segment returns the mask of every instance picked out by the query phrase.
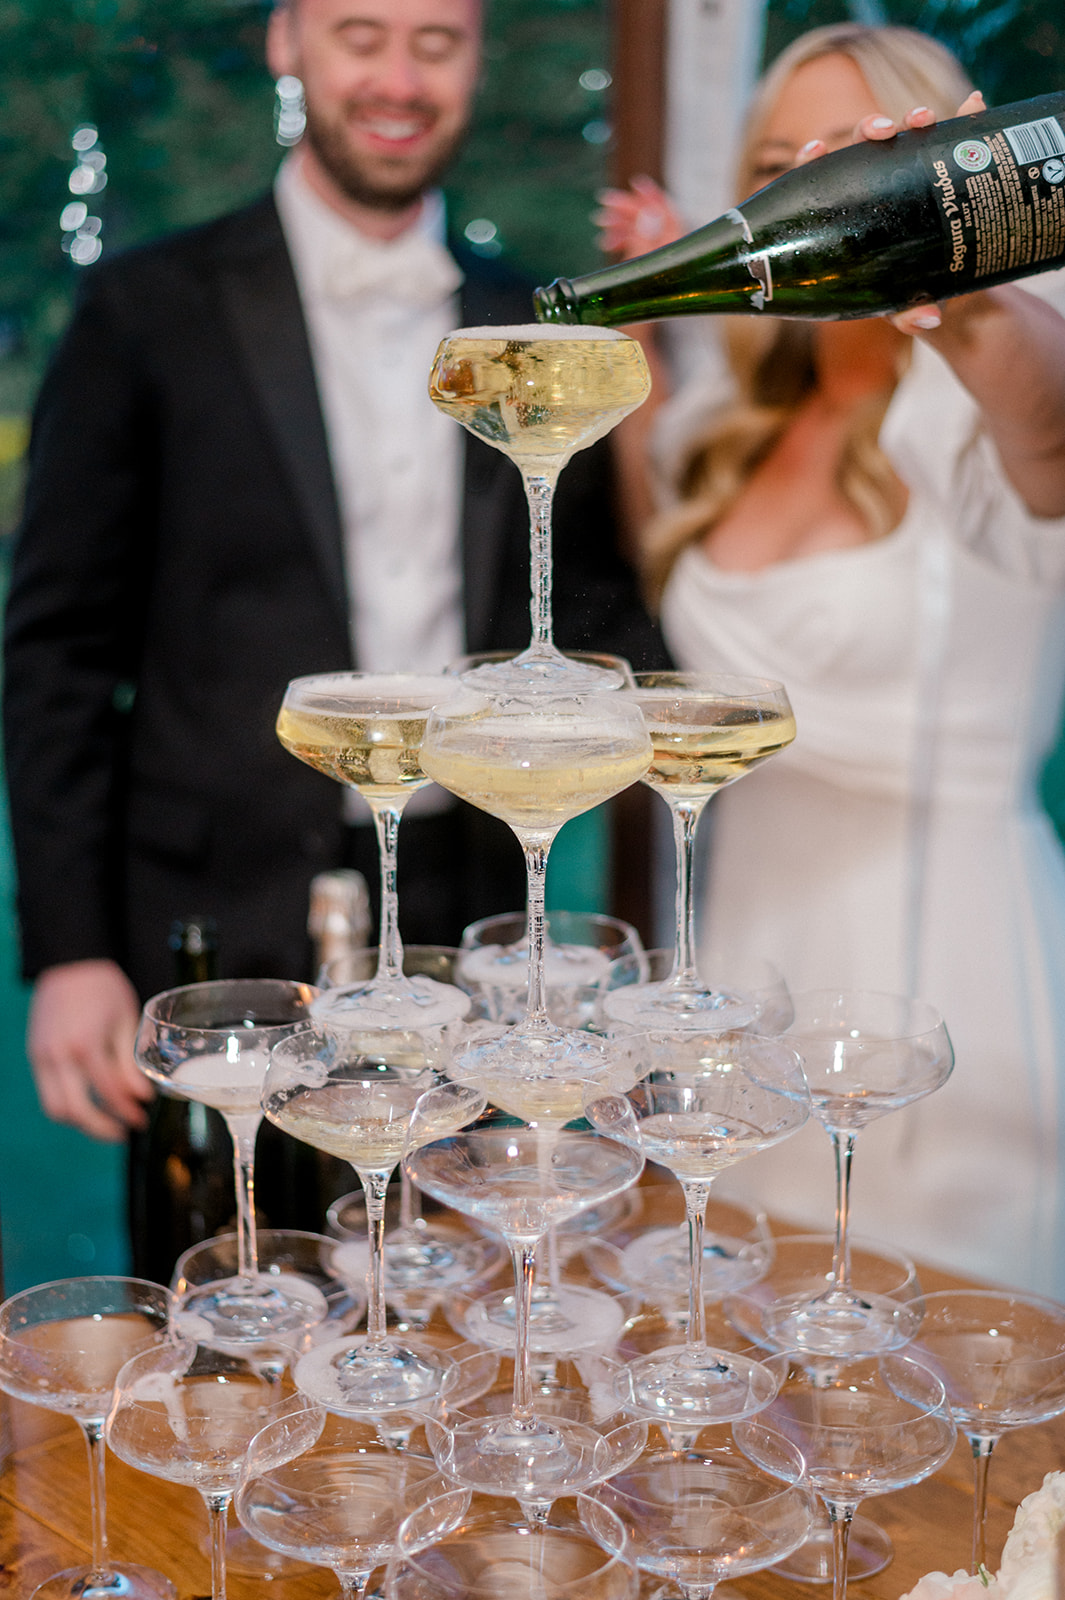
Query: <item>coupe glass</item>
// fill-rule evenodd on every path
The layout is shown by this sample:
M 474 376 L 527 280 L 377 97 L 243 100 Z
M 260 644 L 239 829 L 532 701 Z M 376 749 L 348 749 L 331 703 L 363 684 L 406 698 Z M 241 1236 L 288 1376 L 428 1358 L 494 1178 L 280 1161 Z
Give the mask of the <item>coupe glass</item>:
M 776 1396 L 758 1418 L 738 1421 L 732 1431 L 739 1447 L 770 1474 L 778 1472 L 772 1435 L 779 1432 L 802 1452 L 809 1481 L 827 1507 L 833 1530 L 833 1600 L 844 1600 L 847 1582 L 847 1555 L 850 1524 L 858 1504 L 867 1496 L 894 1492 L 924 1479 L 944 1465 L 952 1453 L 957 1435 L 941 1380 L 926 1367 L 906 1355 L 890 1354 L 859 1362 L 819 1361 L 808 1369 L 792 1364 L 787 1354 L 768 1358 L 781 1381 Z
M 631 1555 L 640 1569 L 658 1579 L 670 1579 L 687 1600 L 709 1600 L 720 1582 L 767 1568 L 802 1544 L 810 1528 L 816 1503 L 799 1448 L 778 1433 L 751 1421 L 748 1430 L 761 1436 L 760 1464 L 755 1464 L 718 1428 L 704 1430 L 689 1448 L 670 1449 L 660 1437 L 631 1464 L 596 1491 L 595 1498 L 612 1510 L 623 1526 Z
M 447 1054 L 437 1031 L 389 1029 L 356 1033 L 348 1027 L 336 1034 L 308 1031 L 282 1042 L 274 1052 L 263 1090 L 263 1107 L 269 1120 L 298 1139 L 352 1164 L 365 1190 L 369 1259 L 367 1335 L 328 1342 L 302 1356 L 295 1370 L 297 1384 L 310 1399 L 338 1410 L 361 1412 L 414 1407 L 437 1392 L 451 1358 L 422 1339 L 401 1343 L 387 1337 L 384 1283 L 385 1198 L 419 1097 L 439 1082 L 438 1070 Z M 432 1102 L 438 1133 L 452 1132 L 478 1116 L 485 1106 L 483 1094 L 450 1083 L 436 1092 Z
M 326 1316 L 312 1327 L 295 1329 L 286 1338 L 269 1342 L 298 1353 L 309 1347 L 334 1337 L 359 1323 L 366 1308 L 365 1292 L 336 1272 L 333 1261 L 335 1241 L 327 1236 L 308 1231 L 284 1229 L 259 1229 L 257 1234 L 260 1273 L 275 1279 L 283 1290 L 291 1278 L 299 1281 L 298 1293 L 308 1283 L 325 1298 Z M 236 1233 L 215 1236 L 188 1248 L 176 1262 L 171 1288 L 177 1302 L 193 1290 L 234 1274 L 240 1245 Z
M 641 1051 L 648 1072 L 627 1094 L 590 1099 L 585 1115 L 600 1132 L 624 1141 L 677 1176 L 684 1193 L 690 1240 L 687 1343 L 658 1351 L 627 1368 L 630 1404 L 641 1414 L 698 1424 L 728 1421 L 754 1410 L 771 1398 L 774 1384 L 759 1363 L 707 1347 L 703 1288 L 704 1226 L 711 1182 L 719 1172 L 746 1156 L 771 1147 L 795 1132 L 807 1119 L 809 1103 L 799 1058 L 785 1043 L 748 1034 L 700 1034 L 686 1030 L 674 1033 L 651 1033 L 626 1042 Z
M 467 1486 L 532 1499 L 549 1499 L 585 1484 L 592 1459 L 602 1447 L 601 1434 L 584 1424 L 537 1414 L 529 1361 L 529 1320 L 536 1248 L 550 1227 L 629 1188 L 643 1169 L 642 1155 L 622 1144 L 590 1134 L 525 1127 L 485 1126 L 444 1138 L 434 1136 L 439 1117 L 433 1104 L 434 1091 L 425 1097 L 412 1121 L 409 1148 L 403 1159 L 410 1178 L 428 1195 L 501 1232 L 512 1253 L 517 1304 L 514 1380 L 511 1411 L 506 1417 L 476 1419 L 454 1428 L 449 1471 Z
M 637 1600 L 640 1583 L 616 1515 L 593 1498 L 581 1495 L 555 1503 L 547 1517 L 530 1521 L 507 1502 L 452 1488 L 411 1513 L 400 1526 L 396 1555 L 387 1567 L 385 1600 L 549 1600 Z
M 371 808 L 379 845 L 381 894 L 379 951 L 376 974 L 369 980 L 323 994 L 313 1010 L 317 1020 L 328 1026 L 424 1027 L 444 1024 L 467 1014 L 469 998 L 453 986 L 424 977 L 405 977 L 399 928 L 396 880 L 398 832 L 402 813 L 410 795 L 431 781 L 421 766 L 420 749 L 430 708 L 462 689 L 453 677 L 442 675 L 348 673 L 319 674 L 290 681 L 276 723 L 278 737 L 287 750 L 315 769 L 358 791 Z
M 583 1351 L 571 1357 L 534 1362 L 531 1376 L 536 1414 L 542 1418 L 558 1418 L 587 1427 L 601 1438 L 601 1443 L 587 1459 L 582 1472 L 568 1484 L 567 1492 L 589 1487 L 614 1475 L 639 1455 L 647 1444 L 648 1424 L 627 1418 L 617 1397 L 618 1363 L 600 1352 Z M 438 1416 L 426 1422 L 426 1436 L 441 1472 L 461 1484 L 466 1472 L 455 1464 L 455 1449 L 462 1453 L 468 1425 L 479 1419 L 505 1420 L 513 1407 L 514 1355 L 485 1349 L 463 1359 L 444 1383 Z M 524 1514 L 531 1520 L 544 1520 L 557 1496 L 553 1489 L 545 1493 L 535 1489 L 517 1496 Z M 483 1483 L 482 1492 L 492 1492 L 491 1484 Z
M 1065 1306 L 1030 1295 L 1008 1291 L 951 1290 L 931 1293 L 924 1297 L 924 1319 L 910 1353 L 938 1374 L 945 1386 L 948 1403 L 958 1427 L 970 1443 L 974 1462 L 974 1509 L 971 1572 L 979 1572 L 986 1564 L 985 1526 L 988 1473 L 992 1448 L 1005 1431 L 1050 1420 L 1065 1411 Z
M 550 1226 L 539 1253 L 546 1256 L 547 1272 L 535 1275 L 527 1331 L 530 1349 L 542 1352 L 572 1353 L 580 1349 L 605 1348 L 620 1332 L 625 1314 L 615 1297 L 588 1286 L 562 1284 L 557 1228 Z M 548 1062 L 514 1063 L 485 1080 L 481 1073 L 488 1046 L 472 1052 L 460 1050 L 448 1070 L 454 1078 L 483 1088 L 496 1107 L 548 1135 L 581 1115 L 590 1084 L 562 1071 L 558 1059 Z M 518 1295 L 499 1289 L 469 1300 L 457 1297 L 448 1314 L 454 1326 L 475 1342 L 513 1347 L 518 1314 Z M 586 1057 L 577 1056 L 597 1090 L 625 1091 L 647 1068 L 639 1040 L 596 1038 L 593 1064 L 588 1066 Z M 477 1057 L 471 1069 L 469 1055 Z
M 830 1355 L 861 1356 L 896 1347 L 916 1331 L 919 1319 L 895 1301 L 856 1293 L 850 1281 L 848 1218 L 851 1165 L 857 1134 L 867 1123 L 919 1100 L 945 1084 L 954 1064 L 953 1049 L 941 1016 L 925 1001 L 868 991 L 817 991 L 794 996 L 795 1019 L 787 1035 L 803 1058 L 813 1114 L 831 1135 L 836 1167 L 836 1242 L 832 1285 L 805 1304 L 783 1302 L 766 1313 L 767 1324 L 781 1346 Z
M 428 1221 L 422 1216 L 419 1194 L 401 1174 L 401 1200 L 399 1220 L 386 1234 L 385 1288 L 388 1299 L 408 1322 L 425 1323 L 442 1299 L 458 1285 L 467 1288 L 493 1275 L 500 1263 L 499 1245 L 481 1236 L 476 1238 L 452 1222 Z M 475 987 L 458 979 L 459 949 L 437 945 L 407 945 L 403 951 L 403 972 L 409 977 L 427 977 L 439 983 L 458 984 L 470 994 L 475 1012 L 484 1014 Z M 357 1210 L 358 1238 L 349 1238 L 335 1256 L 336 1267 L 345 1277 L 365 1280 L 369 1262 L 364 1204 L 361 1197 L 340 1197 L 329 1213 L 335 1217 L 346 1204 Z M 375 972 L 377 952 L 358 948 L 328 964 L 319 980 L 327 987 L 340 987 L 369 980 Z M 354 1224 L 350 1224 L 339 1233 L 350 1236 Z
M 696 959 L 692 874 L 696 827 L 711 796 L 790 744 L 795 736 L 795 721 L 784 686 L 772 680 L 689 673 L 657 672 L 636 674 L 635 698 L 643 711 L 654 754 L 642 780 L 662 796 L 672 813 L 677 862 L 676 925 L 673 965 L 669 977 L 657 984 L 614 990 L 603 1004 L 608 1017 L 637 1026 L 727 1030 L 752 1023 L 757 1008 L 743 995 L 711 987 L 701 978 Z
M 113 1563 L 107 1546 L 104 1425 L 118 1371 L 131 1355 L 165 1341 L 171 1305 L 169 1291 L 157 1284 L 132 1278 L 100 1276 L 60 1280 L 25 1290 L 7 1299 L 0 1308 L 0 1388 L 17 1399 L 74 1417 L 82 1431 L 88 1448 L 92 1529 L 91 1565 L 62 1571 L 35 1588 L 33 1600 L 119 1600 L 177 1600 L 177 1590 L 166 1577 L 143 1566 Z
M 522 475 L 530 510 L 532 639 L 528 648 L 510 661 L 486 662 L 471 670 L 471 679 L 484 690 L 521 695 L 539 692 L 572 694 L 619 686 L 618 672 L 564 656 L 553 646 L 551 596 L 551 520 L 553 495 L 559 474 L 574 453 L 605 435 L 647 398 L 652 380 L 639 342 L 612 329 L 548 328 L 536 325 L 457 329 L 440 344 L 429 379 L 429 395 L 435 404 L 477 436 L 510 457 Z
M 627 693 L 550 698 L 493 700 L 468 692 L 431 713 L 422 750 L 424 768 L 449 790 L 510 824 L 524 849 L 528 880 L 529 978 L 526 1014 L 516 1026 L 458 1051 L 449 1072 L 463 1081 L 478 1085 L 496 1105 L 505 1105 L 506 1084 L 516 1077 L 549 1080 L 552 1096 L 563 1081 L 569 1081 L 575 1116 L 580 1114 L 581 1082 L 610 1071 L 611 1055 L 603 1041 L 583 1032 L 559 1028 L 548 1015 L 545 970 L 545 879 L 550 845 L 564 822 L 604 801 L 636 781 L 646 769 L 652 752 L 639 707 Z
M 255 1139 L 261 1120 L 260 1097 L 272 1045 L 309 1025 L 311 1003 L 318 991 L 307 985 L 283 980 L 235 979 L 192 984 L 160 993 L 145 1004 L 135 1044 L 137 1065 L 166 1093 L 210 1105 L 223 1114 L 233 1142 L 238 1250 L 237 1274 L 189 1290 L 176 1310 L 181 1330 L 194 1339 L 205 1335 L 235 1346 L 300 1334 L 327 1314 L 325 1300 L 314 1286 L 296 1281 L 282 1286 L 275 1275 L 259 1273 L 254 1202 Z
M 226 1600 L 226 1522 L 229 1505 L 240 1482 L 244 1458 L 253 1437 L 270 1421 L 295 1407 L 291 1390 L 252 1362 L 185 1339 L 134 1355 L 119 1371 L 106 1424 L 107 1445 L 128 1464 L 157 1477 L 198 1489 L 207 1507 L 211 1526 L 212 1600 Z
M 730 993 L 742 1003 L 742 1011 L 750 1011 L 751 1020 L 744 1025 L 749 1031 L 769 1036 L 782 1034 L 795 1018 L 792 1000 L 785 978 L 777 967 L 763 958 L 742 959 L 730 952 L 711 948 L 699 953 L 698 963 L 702 984 L 714 993 Z M 661 985 L 669 979 L 674 967 L 675 950 L 662 948 L 644 951 L 640 958 L 621 956 L 613 964 L 604 987 L 605 993 L 634 985 Z M 617 1004 L 635 1006 L 638 1001 L 631 997 Z
M 259 1364 L 273 1360 L 278 1369 L 313 1345 L 318 1345 L 354 1328 L 366 1310 L 365 1273 L 356 1286 L 334 1271 L 331 1260 L 336 1241 L 321 1234 L 300 1230 L 259 1228 L 257 1235 L 260 1272 L 277 1277 L 282 1287 L 292 1278 L 312 1285 L 326 1298 L 326 1316 L 312 1327 L 297 1329 L 279 1340 L 275 1338 L 253 1352 Z M 234 1275 L 239 1245 L 236 1234 L 218 1235 L 189 1248 L 177 1261 L 171 1287 L 178 1301 L 192 1289 Z M 227 1539 L 227 1567 L 230 1574 L 270 1579 L 286 1575 L 292 1564 L 250 1539 L 243 1529 L 230 1529 Z
M 431 1456 L 391 1449 L 381 1442 L 370 1423 L 328 1414 L 320 1408 L 312 1407 L 268 1424 L 252 1442 L 244 1461 L 243 1480 L 234 1504 L 238 1518 L 248 1533 L 272 1550 L 287 1557 L 332 1569 L 339 1581 L 342 1600 L 362 1600 L 372 1571 L 391 1559 L 402 1518 L 445 1486 Z M 306 1449 L 292 1449 L 310 1435 Z
M 777 1353 L 783 1347 L 765 1323 L 782 1304 L 802 1306 L 832 1287 L 835 1237 L 832 1233 L 775 1237 L 773 1259 L 748 1287 L 728 1295 L 723 1308 L 735 1329 L 754 1344 Z M 850 1241 L 851 1288 L 861 1299 L 885 1308 L 891 1303 L 897 1307 L 897 1346 L 902 1346 L 923 1313 L 922 1293 L 914 1263 L 902 1253 L 883 1245 L 858 1239 Z M 848 1578 L 852 1581 L 868 1578 L 886 1567 L 894 1554 L 889 1535 L 868 1517 L 858 1513 L 852 1520 L 848 1545 Z M 805 1544 L 775 1569 L 795 1582 L 832 1583 L 833 1538 L 827 1514 L 818 1520 Z M 793 1359 L 804 1360 L 815 1373 L 823 1365 L 825 1357 L 795 1355 Z
M 626 962 L 623 981 L 645 981 L 648 972 L 638 931 L 625 921 L 599 913 L 577 913 L 557 910 L 546 913 L 545 974 L 548 1013 L 560 1028 L 582 1028 L 596 1023 L 603 995 L 621 971 L 622 957 L 631 961 L 632 977 Z M 464 930 L 457 966 L 458 980 L 475 995 L 486 1018 L 509 1025 L 519 1022 L 524 1015 L 529 973 L 529 945 L 526 915 L 522 912 L 497 914 L 474 923 Z

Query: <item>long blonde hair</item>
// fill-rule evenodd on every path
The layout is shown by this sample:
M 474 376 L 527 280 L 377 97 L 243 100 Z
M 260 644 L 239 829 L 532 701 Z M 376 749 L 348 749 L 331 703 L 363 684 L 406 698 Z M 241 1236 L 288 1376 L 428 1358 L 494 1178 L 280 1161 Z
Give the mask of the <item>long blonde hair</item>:
M 749 478 L 814 389 L 813 328 L 804 322 L 743 317 L 727 319 L 724 330 L 725 351 L 735 382 L 735 394 L 687 453 L 676 480 L 679 503 L 654 519 L 644 533 L 642 560 L 649 596 L 656 602 L 680 550 L 705 535 L 736 501 Z M 783 86 L 798 68 L 825 55 L 843 55 L 859 68 L 881 112 L 899 122 L 915 105 L 929 105 L 941 118 L 953 116 L 972 86 L 956 58 L 940 43 L 914 29 L 844 23 L 812 29 L 785 49 L 758 83 L 747 114 L 737 176 L 739 198 L 752 191 L 755 154 Z M 837 467 L 837 488 L 877 538 L 891 531 L 902 515 L 906 498 L 877 439 L 895 383 L 857 409 L 846 435 Z

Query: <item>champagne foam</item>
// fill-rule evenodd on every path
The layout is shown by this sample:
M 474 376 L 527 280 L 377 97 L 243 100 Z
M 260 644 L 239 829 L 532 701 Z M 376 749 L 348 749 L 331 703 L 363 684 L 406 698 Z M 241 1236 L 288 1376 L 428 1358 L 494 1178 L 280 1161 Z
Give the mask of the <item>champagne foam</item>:
M 533 323 L 524 325 L 496 325 L 455 329 L 448 335 L 448 339 L 483 340 L 510 342 L 556 341 L 571 342 L 582 340 L 600 342 L 606 341 L 631 342 L 630 336 L 612 328 L 577 325 L 560 326 Z

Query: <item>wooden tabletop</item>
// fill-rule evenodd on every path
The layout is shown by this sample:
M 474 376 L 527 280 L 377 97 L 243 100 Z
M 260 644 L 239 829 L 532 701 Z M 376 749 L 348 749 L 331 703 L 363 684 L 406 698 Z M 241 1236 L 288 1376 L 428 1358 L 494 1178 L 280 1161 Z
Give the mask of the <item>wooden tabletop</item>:
M 73 1422 L 0 1396 L 7 1460 L 0 1478 L 0 1594 L 24 1600 L 42 1580 L 64 1567 L 87 1564 L 90 1554 L 87 1459 L 81 1432 Z M 961 1440 L 949 1464 L 933 1477 L 903 1492 L 865 1502 L 862 1509 L 889 1533 L 896 1554 L 887 1569 L 853 1589 L 860 1600 L 899 1600 L 924 1573 L 935 1569 L 953 1572 L 968 1564 L 972 1513 L 972 1469 L 967 1443 Z M 210 1567 L 205 1545 L 206 1511 L 198 1493 L 141 1474 L 110 1455 L 108 1462 L 108 1521 L 113 1559 L 139 1562 L 167 1573 L 183 1600 L 210 1596 Z M 988 1512 L 988 1563 L 995 1569 L 1018 1501 L 1040 1486 L 1045 1472 L 1065 1468 L 1065 1418 L 1005 1435 L 996 1448 L 991 1464 Z M 229 1600 L 316 1600 L 337 1595 L 337 1583 L 331 1574 L 305 1567 L 298 1575 L 280 1577 L 269 1583 L 230 1571 Z M 801 1589 L 770 1572 L 730 1581 L 729 1588 L 755 1600 L 794 1600 Z M 924 1288 L 956 1287 L 962 1281 L 934 1271 L 921 1271 Z M 828 1595 L 828 1589 L 805 1591 Z

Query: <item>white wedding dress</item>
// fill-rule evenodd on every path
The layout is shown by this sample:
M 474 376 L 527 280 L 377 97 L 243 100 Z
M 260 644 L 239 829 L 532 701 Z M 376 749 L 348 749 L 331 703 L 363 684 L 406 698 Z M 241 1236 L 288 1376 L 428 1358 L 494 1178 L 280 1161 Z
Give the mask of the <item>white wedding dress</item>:
M 852 1189 L 852 1228 L 949 1268 L 1065 1297 L 1065 855 L 1037 796 L 1039 769 L 1059 730 L 1065 675 L 1065 521 L 1030 517 L 1004 479 L 971 399 L 933 352 L 919 346 L 886 416 L 880 439 L 911 493 L 907 513 L 892 535 L 864 546 L 781 563 L 752 574 L 718 570 L 698 548 L 689 548 L 674 566 L 663 601 L 663 628 L 679 668 L 765 675 L 785 682 L 799 728 L 794 746 L 719 795 L 710 805 L 711 867 L 703 939 L 742 958 L 767 957 L 780 967 L 792 990 L 866 988 L 919 994 L 942 1011 L 955 1046 L 956 1066 L 946 1086 L 926 1100 L 868 1126 L 857 1141 Z M 734 1169 L 723 1186 L 807 1227 L 832 1224 L 834 1184 L 829 1136 L 814 1121 L 793 1140 Z M 1035 281 L 1038 292 L 1065 300 L 1065 273 Z

